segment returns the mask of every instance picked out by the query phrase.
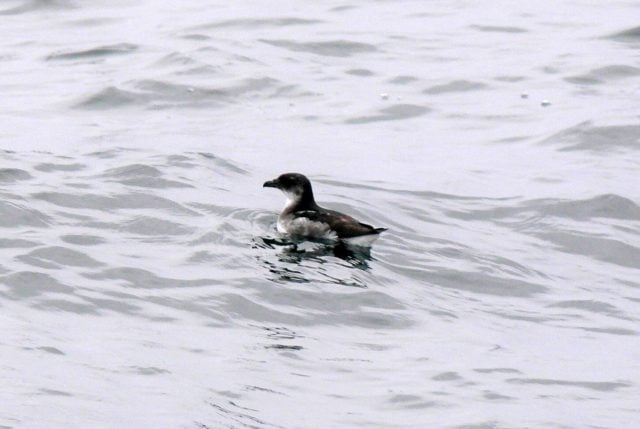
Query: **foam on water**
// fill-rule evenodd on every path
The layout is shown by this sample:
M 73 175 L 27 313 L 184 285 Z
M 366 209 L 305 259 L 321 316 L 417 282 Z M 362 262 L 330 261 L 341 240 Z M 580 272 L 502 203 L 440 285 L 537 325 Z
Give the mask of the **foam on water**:
M 12 0 L 2 5 L 0 132 L 0 323 L 4 330 L 0 342 L 0 427 L 188 427 L 199 428 L 272 427 L 634 428 L 639 411 L 640 212 L 637 99 L 633 90 L 640 78 L 634 57 L 639 35 L 633 5 L 561 2 L 552 17 L 543 3 L 505 5 L 397 2 L 238 4 L 198 0 L 168 3 L 126 1 L 105 5 L 66 1 Z M 285 171 L 300 171 L 311 177 L 319 203 L 388 229 L 370 250 L 336 248 L 313 242 L 294 246 L 274 230 L 281 197 L 262 191 L 261 183 Z

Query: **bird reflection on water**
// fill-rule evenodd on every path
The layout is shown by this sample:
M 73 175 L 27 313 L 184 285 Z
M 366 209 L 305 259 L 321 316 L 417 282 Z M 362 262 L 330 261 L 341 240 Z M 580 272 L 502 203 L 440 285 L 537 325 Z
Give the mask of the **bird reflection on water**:
M 352 278 L 348 280 L 338 278 L 330 274 L 333 268 L 326 264 L 333 262 L 331 258 L 337 258 L 348 264 L 336 264 L 340 266 L 365 271 L 370 270 L 369 263 L 373 259 L 369 248 L 359 248 L 351 247 L 339 242 L 323 240 L 303 241 L 296 241 L 288 239 L 265 237 L 260 237 L 254 240 L 254 248 L 275 249 L 281 248 L 281 251 L 276 254 L 277 262 L 270 258 L 259 257 L 259 259 L 271 273 L 276 274 L 279 280 L 291 282 L 305 283 L 311 281 L 296 267 L 303 268 L 304 262 L 311 262 L 317 264 L 317 272 L 331 283 L 336 283 L 347 286 L 366 288 L 366 286 L 360 279 Z M 285 265 L 276 262 L 286 263 Z

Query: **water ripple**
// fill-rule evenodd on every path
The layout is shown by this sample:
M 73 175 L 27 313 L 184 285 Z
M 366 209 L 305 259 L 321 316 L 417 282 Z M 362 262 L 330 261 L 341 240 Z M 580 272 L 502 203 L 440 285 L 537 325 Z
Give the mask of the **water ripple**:
M 611 150 L 620 149 L 637 150 L 640 146 L 640 126 L 636 125 L 626 125 L 596 126 L 590 121 L 586 121 L 566 129 L 547 138 L 542 141 L 543 144 L 551 144 L 560 146 L 560 149 L 564 151 L 597 151 L 605 154 Z
M 132 53 L 139 49 L 139 46 L 127 43 L 110 45 L 98 47 L 79 51 L 65 52 L 52 54 L 46 57 L 46 61 L 67 60 L 72 60 L 93 59 L 107 57 Z
M 397 104 L 379 110 L 379 112 L 371 115 L 354 117 L 345 120 L 345 123 L 350 124 L 363 124 L 375 122 L 400 120 L 422 116 L 430 111 L 430 109 L 424 106 L 408 104 Z
M 278 39 L 261 39 L 260 41 L 270 45 L 287 49 L 296 52 L 306 52 L 322 56 L 335 57 L 350 57 L 358 54 L 374 52 L 379 50 L 372 44 L 343 40 L 338 40 L 315 42 L 296 42 L 288 40 Z
M 220 107 L 224 104 L 238 102 L 238 99 L 253 96 L 261 96 L 262 98 L 308 96 L 308 92 L 299 90 L 295 85 L 288 85 L 270 77 L 245 79 L 235 85 L 215 88 L 196 85 L 185 85 L 156 80 L 141 80 L 129 82 L 126 89 L 110 86 L 76 104 L 75 108 L 86 109 L 115 109 L 127 106 L 142 106 L 153 109 L 158 109 L 178 107 L 203 108 Z
M 313 19 L 308 19 L 293 17 L 278 17 L 276 18 L 266 18 L 262 19 L 254 18 L 242 18 L 219 21 L 211 23 L 198 25 L 199 26 L 192 27 L 192 30 L 205 30 L 232 27 L 255 29 L 273 27 L 277 28 L 298 25 L 311 25 L 320 23 L 324 21 Z

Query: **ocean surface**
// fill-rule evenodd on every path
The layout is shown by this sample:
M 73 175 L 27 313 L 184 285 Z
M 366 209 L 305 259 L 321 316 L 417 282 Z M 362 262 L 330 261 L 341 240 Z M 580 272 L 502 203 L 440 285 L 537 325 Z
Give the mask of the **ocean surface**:
M 277 428 L 617 429 L 640 427 L 640 3 L 633 1 L 480 2 L 472 1 L 283 1 L 279 2 L 3 0 L 0 7 L 0 428 Z M 293 251 L 274 229 L 284 197 L 261 183 L 289 170 L 304 173 L 312 179 L 318 202 L 388 230 L 369 251 L 337 252 L 328 246 L 308 245 Z

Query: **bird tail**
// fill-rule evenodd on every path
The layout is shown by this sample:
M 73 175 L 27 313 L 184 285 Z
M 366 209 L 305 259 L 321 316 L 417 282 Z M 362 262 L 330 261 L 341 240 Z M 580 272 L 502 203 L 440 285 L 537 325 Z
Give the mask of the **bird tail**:
M 378 234 L 388 230 L 388 228 L 376 228 L 374 229 L 377 234 L 378 232 Z

